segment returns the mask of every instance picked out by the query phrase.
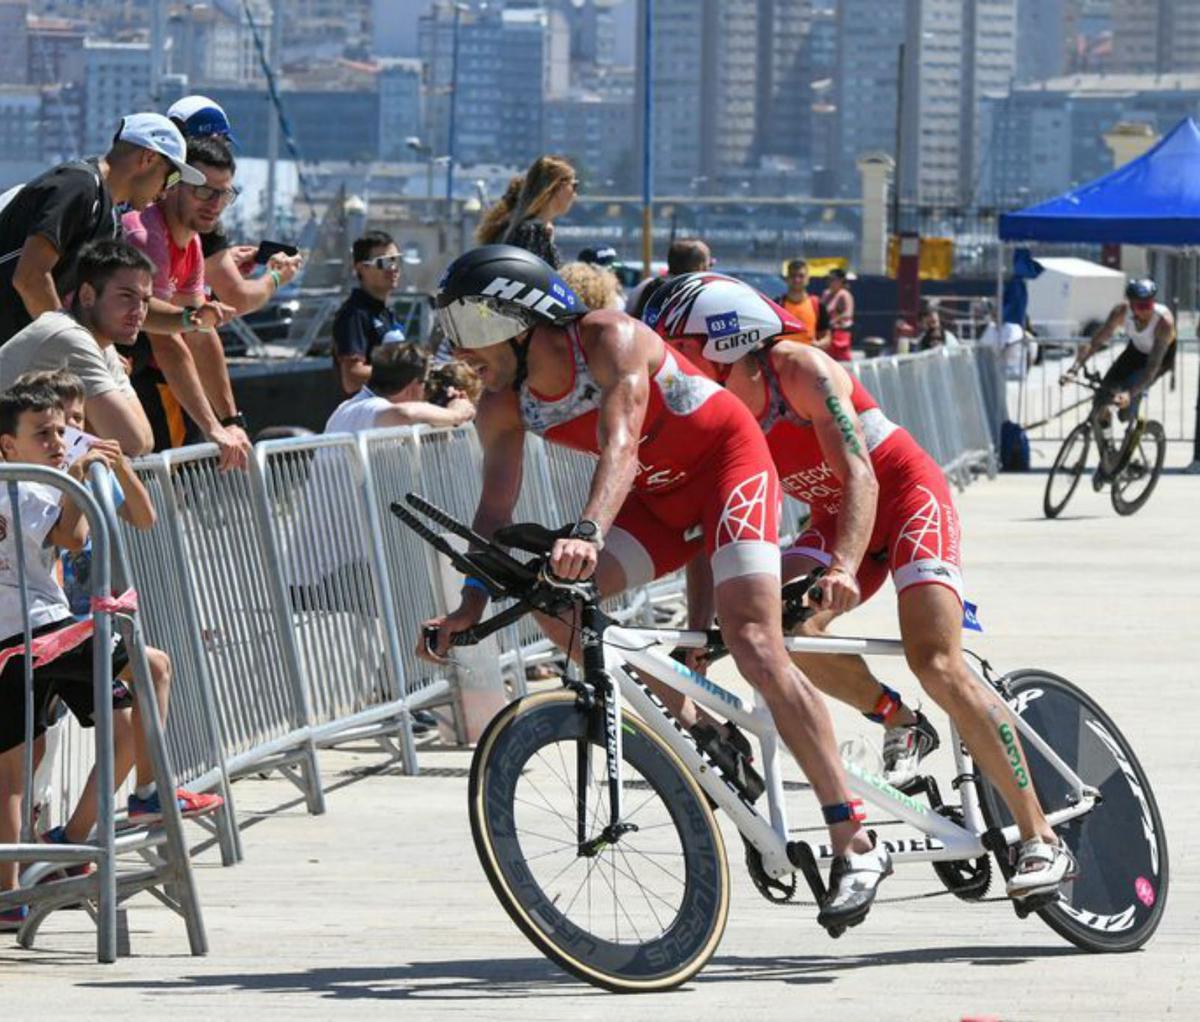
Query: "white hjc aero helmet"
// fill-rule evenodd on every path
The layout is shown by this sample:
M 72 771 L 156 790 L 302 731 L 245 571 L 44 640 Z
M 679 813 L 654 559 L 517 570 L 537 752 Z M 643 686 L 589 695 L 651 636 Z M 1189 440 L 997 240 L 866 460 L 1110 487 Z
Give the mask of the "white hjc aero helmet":
M 737 279 L 708 271 L 679 276 L 652 297 L 642 315 L 644 321 L 668 341 L 690 338 L 704 341 L 702 356 L 713 363 L 730 364 L 761 348 L 776 336 L 802 331 L 802 325 L 783 309 L 749 285 Z

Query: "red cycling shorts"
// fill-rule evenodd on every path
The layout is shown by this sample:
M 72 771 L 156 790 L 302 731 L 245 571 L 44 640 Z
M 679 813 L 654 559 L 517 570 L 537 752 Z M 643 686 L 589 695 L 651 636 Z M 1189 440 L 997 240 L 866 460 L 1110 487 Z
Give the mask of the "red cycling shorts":
M 943 472 L 907 432 L 899 428 L 872 456 L 879 487 L 874 530 L 857 577 L 863 603 L 880 588 L 890 570 L 898 594 L 915 585 L 939 584 L 953 591 L 961 603 L 964 594 L 961 567 L 961 525 Z M 806 529 L 784 553 L 784 557 L 803 556 L 828 566 L 836 536 L 837 516 L 817 511 Z
M 782 490 L 762 431 L 742 405 L 729 402 L 730 413 L 720 432 L 720 439 L 681 484 L 664 493 L 632 491 L 605 538 L 605 550 L 621 564 L 628 588 L 640 585 L 680 568 L 703 549 L 711 559 L 714 584 L 753 574 L 780 575 L 778 528 Z

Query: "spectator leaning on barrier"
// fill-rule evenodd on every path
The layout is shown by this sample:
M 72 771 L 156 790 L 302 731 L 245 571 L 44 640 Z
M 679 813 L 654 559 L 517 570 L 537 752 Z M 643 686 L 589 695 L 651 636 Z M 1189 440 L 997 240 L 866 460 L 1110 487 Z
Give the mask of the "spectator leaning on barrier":
M 805 259 L 799 258 L 788 261 L 786 268 L 787 290 L 774 301 L 790 312 L 803 327 L 803 332 L 794 339 L 828 351 L 831 345 L 829 313 L 818 296 L 807 293 L 811 273 Z
M 383 343 L 372 352 L 370 375 L 367 382 L 355 395 L 343 402 L 332 414 L 325 427 L 325 433 L 356 432 L 376 428 L 422 424 L 437 427 L 451 427 L 470 422 L 476 409 L 466 395 L 453 390 L 447 394 L 448 402 L 444 407 L 426 400 L 425 390 L 428 356 L 413 342 Z
M 20 589 L 26 587 L 34 640 L 67 627 L 72 615 L 65 594 L 51 573 L 56 546 L 78 551 L 88 538 L 88 524 L 79 508 L 52 488 L 38 483 L 19 483 L 18 494 L 26 577 L 18 577 L 12 509 L 6 487 L 0 494 L 0 633 L 0 650 L 24 644 Z M 0 450 L 5 460 L 62 469 L 66 464 L 65 421 L 61 401 L 49 388 L 19 388 L 0 394 Z M 129 797 L 129 817 L 132 824 L 145 825 L 161 820 L 162 809 L 149 756 L 139 736 L 142 723 L 129 686 L 132 675 L 122 640 L 112 646 L 115 784 L 122 784 L 131 767 L 136 767 L 136 791 Z M 85 728 L 94 726 L 93 638 L 85 626 L 75 625 L 79 632 L 61 634 L 58 654 L 34 670 L 34 739 L 46 730 L 52 699 L 62 700 Z M 0 672 L 0 844 L 15 842 L 20 829 L 25 714 L 24 657 L 13 655 Z M 85 843 L 96 820 L 96 776 L 93 770 L 67 823 L 47 831 L 41 839 L 54 843 Z M 160 715 L 165 721 L 172 668 L 166 653 L 147 647 L 146 654 Z M 102 444 L 86 451 L 68 470 L 71 476 L 82 481 L 94 462 L 110 465 L 120 453 Z M 213 810 L 222 803 L 218 796 L 198 795 L 179 789 L 176 795 L 181 812 L 189 816 Z M 13 890 L 17 882 L 17 863 L 0 863 L 0 890 Z M 18 928 L 26 914 L 23 906 L 0 914 L 0 929 Z M 90 864 L 65 868 L 63 875 L 83 875 L 90 871 Z
M 154 267 L 143 254 L 123 241 L 107 240 L 87 243 L 79 252 L 76 270 L 78 285 L 68 310 L 45 311 L 0 348 L 0 390 L 6 390 L 29 371 L 67 369 L 81 380 L 84 391 L 84 414 L 94 434 L 118 442 L 121 450 L 132 457 L 149 452 L 153 445 L 153 432 L 131 383 L 115 346 L 133 344 L 143 324 L 151 294 Z
M 263 307 L 279 289 L 293 280 L 303 266 L 303 257 L 276 253 L 267 260 L 265 273 L 251 279 L 243 272 L 253 269 L 257 245 L 233 245 L 219 219 L 213 227 L 200 235 L 206 283 L 215 296 L 243 316 Z M 168 109 L 167 115 L 186 139 L 219 137 L 235 149 L 237 145 L 224 109 L 212 99 L 199 94 L 182 97 Z
M 400 342 L 406 340 L 402 325 L 389 304 L 389 298 L 400 282 L 402 262 L 398 247 L 390 234 L 380 230 L 371 230 L 355 240 L 352 247 L 354 270 L 358 283 L 336 313 L 333 324 L 333 358 L 343 392 L 348 396 L 357 393 L 371 375 L 371 356 L 377 347 L 386 342 Z
M 572 165 L 562 157 L 547 155 L 536 159 L 524 174 L 522 187 L 516 203 L 509 216 L 503 234 L 496 240 L 530 251 L 557 269 L 561 264 L 561 259 L 554 241 L 554 220 L 566 214 L 574 203 L 578 190 L 578 178 Z
M 123 119 L 107 155 L 60 164 L 12 193 L 0 213 L 0 343 L 4 342 L 44 312 L 60 309 L 75 285 L 74 264 L 76 253 L 88 241 L 115 238 L 120 233 L 113 208 L 122 204 L 141 210 L 181 181 L 203 185 L 203 174 L 185 163 L 185 144 L 177 128 L 165 116 L 142 112 Z M 159 309 L 160 315 L 168 316 L 172 310 Z
M 244 467 L 250 447 L 244 418 L 236 408 L 221 340 L 210 324 L 193 323 L 186 315 L 180 331 L 160 332 L 149 324 L 135 347 L 133 383 L 153 428 L 156 451 L 198 440 L 197 432 L 218 446 L 223 468 Z M 206 305 L 203 259 L 199 234 L 211 228 L 236 193 L 232 186 L 235 164 L 227 143 L 213 136 L 188 142 L 188 160 L 203 172 L 203 184 L 183 185 L 141 212 L 129 212 L 121 219 L 128 241 L 148 256 L 155 265 L 154 297 L 192 309 Z M 233 311 L 221 304 L 225 314 Z

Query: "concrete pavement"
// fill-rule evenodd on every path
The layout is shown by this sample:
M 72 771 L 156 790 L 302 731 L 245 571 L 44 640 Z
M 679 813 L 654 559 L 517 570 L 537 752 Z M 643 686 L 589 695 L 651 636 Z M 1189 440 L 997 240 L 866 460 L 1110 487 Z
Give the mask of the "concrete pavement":
M 1143 511 L 1129 520 L 1116 517 L 1104 495 L 1080 492 L 1064 520 L 1044 522 L 1040 512 L 1042 474 L 979 483 L 962 495 L 968 589 L 987 631 L 973 643 L 999 667 L 1044 666 L 1087 687 L 1126 732 L 1151 778 L 1165 821 L 1172 871 L 1168 908 L 1159 932 L 1144 951 L 1126 956 L 1088 956 L 1068 945 L 1036 918 L 1020 922 L 1005 903 L 966 905 L 949 896 L 900 902 L 890 900 L 941 889 L 927 866 L 904 867 L 890 880 L 868 922 L 834 943 L 815 925 L 811 906 L 770 906 L 753 891 L 736 854 L 736 835 L 728 830 L 734 897 L 725 938 L 706 971 L 679 992 L 618 1000 L 561 974 L 526 942 L 499 907 L 476 861 L 464 809 L 469 753 L 426 747 L 419 778 L 401 776 L 369 748 L 325 753 L 328 813 L 310 818 L 286 780 L 239 781 L 246 862 L 222 870 L 213 851 L 199 858 L 198 879 L 212 951 L 205 959 L 190 958 L 181 922 L 144 895 L 129 904 L 133 956 L 108 967 L 94 964 L 94 933 L 81 913 L 63 912 L 47 921 L 35 952 L 0 939 L 0 1015 L 6 1019 L 113 1017 L 220 1018 L 594 1019 L 613 1014 L 659 1021 L 722 1017 L 954 1019 L 978 1014 L 1010 1019 L 1151 1019 L 1200 1016 L 1200 877 L 1194 865 L 1200 839 L 1200 810 L 1190 771 L 1195 763 L 1194 691 L 1200 678 L 1200 548 L 1196 533 L 1200 479 L 1168 475 Z M 845 625 L 846 634 L 894 634 L 894 603 L 887 589 Z M 792 795 L 793 825 L 814 825 L 818 816 L 807 792 Z M 872 733 L 870 724 L 839 708 L 835 712 L 840 737 Z M 917 686 L 897 662 L 880 671 L 907 694 Z

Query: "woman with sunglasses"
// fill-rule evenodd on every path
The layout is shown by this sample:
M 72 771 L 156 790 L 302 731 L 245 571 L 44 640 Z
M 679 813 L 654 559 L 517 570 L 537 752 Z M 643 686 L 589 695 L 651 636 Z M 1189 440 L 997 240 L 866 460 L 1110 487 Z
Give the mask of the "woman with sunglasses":
M 520 247 L 537 255 L 557 270 L 562 261 L 553 239 L 553 221 L 570 211 L 578 191 L 578 180 L 574 169 L 568 161 L 558 156 L 542 156 L 534 161 L 522 177 L 513 179 L 504 197 L 486 212 L 476 232 L 476 239 L 480 244 L 505 243 Z

